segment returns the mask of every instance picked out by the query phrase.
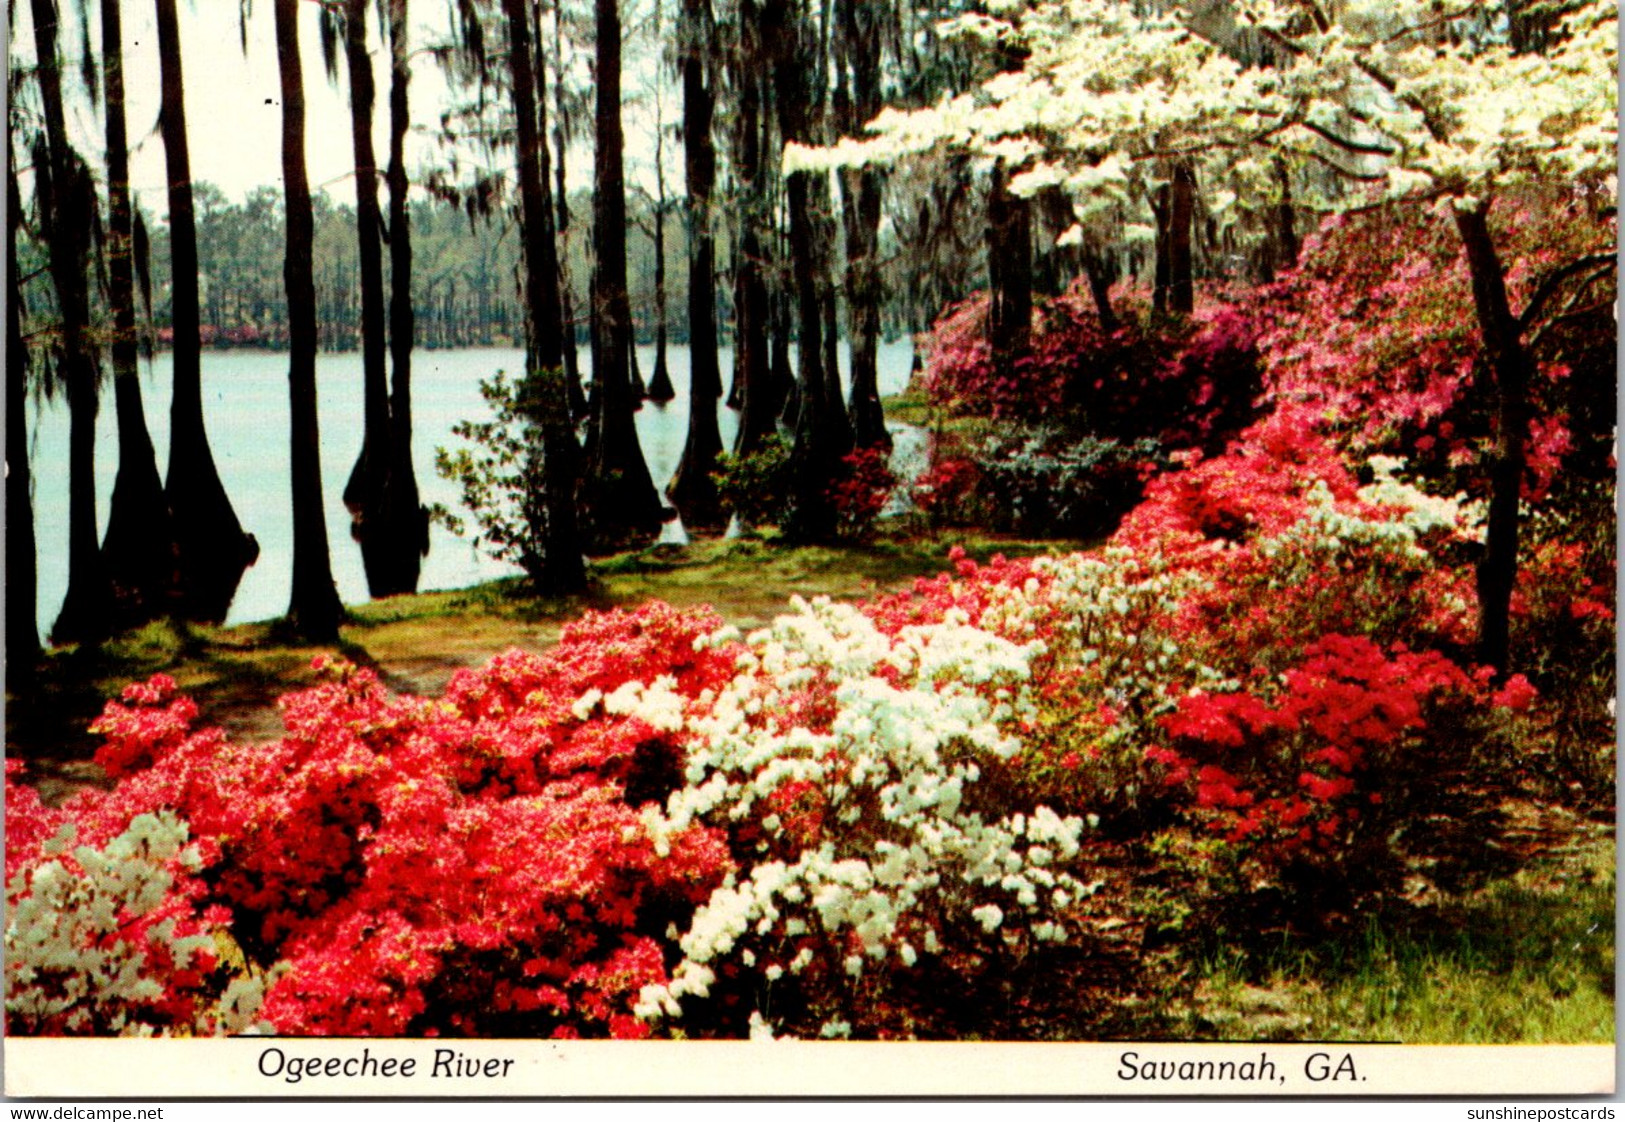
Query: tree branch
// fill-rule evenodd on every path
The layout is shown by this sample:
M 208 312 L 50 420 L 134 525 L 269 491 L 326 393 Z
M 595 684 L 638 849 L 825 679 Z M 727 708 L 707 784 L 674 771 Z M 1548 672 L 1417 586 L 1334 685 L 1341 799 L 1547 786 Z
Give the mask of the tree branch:
M 1294 122 L 1332 144 L 1352 153 L 1391 156 L 1396 155 L 1396 149 L 1376 143 L 1368 143 L 1349 140 L 1334 133 L 1329 129 L 1306 119 L 1302 119 Z
M 1314 22 L 1319 33 L 1325 34 L 1330 30 L 1331 22 L 1329 18 L 1316 0 L 1300 0 L 1301 5 L 1310 15 Z
M 1273 29 L 1253 24 L 1253 26 L 1263 37 L 1292 54 L 1301 56 L 1308 53 L 1306 48 L 1282 35 Z
M 1445 25 L 1472 16 L 1477 11 L 1478 5 L 1465 8 L 1453 13 L 1446 13 L 1436 18 L 1414 26 L 1406 28 L 1381 41 L 1382 45 L 1387 46 L 1399 40 L 1420 32 Z
M 1302 154 L 1323 164 L 1345 178 L 1362 182 L 1387 182 L 1387 174 L 1363 173 L 1355 172 L 1341 165 L 1334 160 L 1320 152 L 1310 149 L 1296 149 Z
M 1160 147 L 1129 156 L 1130 161 L 1136 163 L 1148 160 L 1180 157 L 1202 153 L 1215 149 L 1234 149 L 1251 147 L 1301 122 L 1286 120 L 1272 125 L 1258 132 L 1236 139 L 1217 138 L 1184 146 Z
M 1614 302 L 1607 300 L 1601 301 L 1579 308 L 1572 306 L 1578 302 L 1580 293 L 1576 293 L 1562 312 L 1544 321 L 1537 330 L 1530 335 L 1526 345 L 1531 351 L 1537 348 L 1549 330 L 1561 323 L 1573 320 L 1611 308 Z M 1588 280 L 1588 284 L 1602 275 L 1600 272 Z
M 1519 331 L 1526 331 L 1538 319 L 1546 304 L 1567 280 L 1577 274 L 1592 269 L 1596 270 L 1593 276 L 1587 278 L 1580 287 L 1581 291 L 1616 265 L 1615 257 L 1610 254 L 1590 254 L 1570 262 L 1555 271 L 1544 279 L 1531 297 L 1518 321 Z

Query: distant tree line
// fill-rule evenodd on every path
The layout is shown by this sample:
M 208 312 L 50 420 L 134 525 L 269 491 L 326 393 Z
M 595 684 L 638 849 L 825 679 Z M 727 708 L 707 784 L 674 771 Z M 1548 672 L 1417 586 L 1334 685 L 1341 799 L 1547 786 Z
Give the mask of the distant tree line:
M 516 279 L 520 254 L 517 227 L 471 218 L 445 201 L 420 199 L 409 204 L 414 234 L 412 293 L 418 345 L 432 347 L 516 345 L 522 341 L 522 324 Z M 280 248 L 285 238 L 282 199 L 276 188 L 258 188 L 238 203 L 210 184 L 196 185 L 202 326 L 208 346 L 287 346 L 287 303 L 280 273 Z M 355 207 L 320 193 L 313 195 L 313 267 L 321 350 L 359 350 L 363 340 Z M 628 240 L 629 290 L 640 344 L 654 341 L 657 329 L 654 242 L 643 230 L 654 221 L 648 206 L 633 204 L 634 233 Z M 149 222 L 153 231 L 151 265 L 153 302 L 150 326 L 158 346 L 167 346 L 172 336 L 171 293 L 167 226 Z M 573 307 L 587 307 L 589 256 L 584 236 L 561 239 L 561 249 L 568 255 Z M 674 274 L 666 282 L 666 299 L 676 315 L 667 319 L 672 340 L 687 342 L 686 275 Z M 666 254 L 681 257 L 684 232 L 674 223 L 665 230 Z M 590 194 L 582 191 L 571 204 L 581 211 L 590 208 Z M 590 338 L 587 322 L 573 324 L 580 343 Z M 388 263 L 383 263 L 384 280 L 393 280 Z

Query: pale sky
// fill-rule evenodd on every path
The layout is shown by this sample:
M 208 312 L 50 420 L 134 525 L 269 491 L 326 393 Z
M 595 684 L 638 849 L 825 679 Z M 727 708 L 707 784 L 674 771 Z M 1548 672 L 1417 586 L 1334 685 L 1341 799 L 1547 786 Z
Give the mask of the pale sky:
M 256 186 L 281 186 L 281 101 L 271 2 L 260 0 L 252 5 L 246 58 L 239 37 L 238 0 L 179 0 L 191 164 L 194 181 L 214 184 L 238 201 Z M 160 97 L 160 74 L 153 4 L 126 0 L 123 6 L 127 108 L 132 187 L 149 214 L 166 213 L 164 150 L 157 126 Z M 354 201 L 347 83 L 342 58 L 337 85 L 329 82 L 322 64 L 315 3 L 300 3 L 300 30 L 307 109 L 307 163 L 313 191 L 327 190 L 338 203 Z M 434 59 L 421 54 L 414 59 L 410 94 L 414 131 L 408 138 L 407 165 L 415 180 L 422 162 L 435 158 L 439 145 L 426 134 L 437 130 L 446 84 Z M 77 79 L 78 32 L 72 5 L 61 1 L 63 50 L 70 58 L 64 76 L 72 126 L 80 135 L 80 150 L 99 167 L 104 146 L 103 122 L 85 101 Z M 374 138 L 380 168 L 387 162 L 388 54 L 369 6 L 369 37 L 377 83 Z M 26 4 L 18 4 L 12 49 L 18 58 L 33 59 L 33 40 Z M 412 43 L 414 50 L 444 39 L 444 31 L 414 13 Z M 628 115 L 628 176 L 636 176 L 635 162 L 648 145 L 631 135 L 637 124 Z M 585 185 L 590 171 L 589 152 L 571 154 L 571 180 Z M 667 144 L 668 183 L 680 188 L 681 172 L 675 144 Z M 441 5 L 413 5 L 431 18 L 444 19 Z M 92 43 L 100 43 L 99 19 L 92 4 Z M 630 58 L 625 95 L 634 95 Z
M 236 0 L 182 0 L 179 11 L 193 180 L 214 183 L 236 200 L 256 186 L 281 184 L 281 105 L 271 6 L 266 0 L 254 5 L 249 21 L 247 57 L 242 53 Z M 157 127 L 160 93 L 160 74 L 153 4 L 124 3 L 124 53 L 132 186 L 149 212 L 161 214 L 166 208 L 164 153 Z M 352 166 L 344 78 L 335 89 L 322 69 L 314 4 L 301 4 L 301 43 L 304 53 L 307 112 L 307 159 L 313 189 L 325 188 L 344 199 Z M 104 147 L 101 118 L 86 105 L 72 58 L 78 51 L 78 30 L 71 24 L 73 5 L 63 3 L 63 47 L 71 62 L 64 76 L 71 123 L 81 137 L 80 149 L 95 161 Z M 32 32 L 25 5 L 20 5 L 12 50 L 32 60 Z M 425 86 L 420 97 L 438 92 L 439 80 L 428 60 L 414 68 L 414 86 Z M 387 93 L 387 58 L 377 58 L 381 104 Z M 387 136 L 381 112 L 376 137 L 381 161 L 387 157 Z M 93 19 L 92 42 L 100 44 L 99 20 Z

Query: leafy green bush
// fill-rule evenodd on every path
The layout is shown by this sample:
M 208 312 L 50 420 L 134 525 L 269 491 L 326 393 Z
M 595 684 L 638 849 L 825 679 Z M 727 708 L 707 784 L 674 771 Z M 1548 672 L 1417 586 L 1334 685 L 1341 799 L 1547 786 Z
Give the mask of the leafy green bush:
M 460 485 L 464 505 L 472 514 L 476 529 L 471 538 L 473 545 L 495 559 L 517 565 L 534 579 L 540 574 L 543 558 L 545 463 L 535 452 L 542 439 L 541 427 L 524 408 L 524 385 L 509 379 L 505 371 L 499 371 L 492 379 L 480 381 L 480 392 L 495 415 L 489 422 L 463 421 L 453 426 L 453 434 L 472 444 L 473 448 L 436 448 L 436 469 L 441 476 Z M 441 507 L 432 508 L 432 516 L 461 537 L 469 532 L 463 519 Z
M 775 434 L 767 438 L 761 450 L 741 456 L 725 453 L 718 458 L 718 467 L 712 476 L 725 507 L 734 512 L 744 526 L 778 525 L 787 517 L 790 492 L 790 447 Z

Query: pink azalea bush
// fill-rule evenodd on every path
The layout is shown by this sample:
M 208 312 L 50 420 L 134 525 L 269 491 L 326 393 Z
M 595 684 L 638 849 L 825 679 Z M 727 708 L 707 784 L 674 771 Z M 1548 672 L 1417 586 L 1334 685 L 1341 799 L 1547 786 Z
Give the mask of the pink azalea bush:
M 1017 360 L 1014 371 L 1004 375 L 994 368 L 986 336 L 987 297 L 983 293 L 947 310 L 926 337 L 924 386 L 931 400 L 951 413 L 1022 422 L 1062 422 L 1067 429 L 1113 439 L 1156 438 L 1171 446 L 1220 444 L 1253 415 L 1253 397 L 1259 392 L 1259 326 L 1248 304 L 1205 301 L 1188 320 L 1153 316 L 1147 291 L 1121 287 L 1116 295 L 1120 326 L 1104 331 L 1094 304 L 1080 285 L 1041 304 L 1035 323 L 1030 354 Z

